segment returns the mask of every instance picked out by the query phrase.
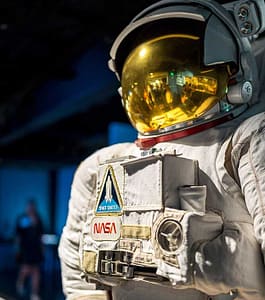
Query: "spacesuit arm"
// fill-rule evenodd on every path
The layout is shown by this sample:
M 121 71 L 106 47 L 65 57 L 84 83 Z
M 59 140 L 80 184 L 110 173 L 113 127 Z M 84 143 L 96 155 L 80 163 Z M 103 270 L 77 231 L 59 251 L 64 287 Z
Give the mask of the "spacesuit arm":
M 80 269 L 79 252 L 79 247 L 82 229 L 85 222 L 88 209 L 93 206 L 92 195 L 96 185 L 96 176 L 95 171 L 97 168 L 97 158 L 95 154 L 93 156 L 82 162 L 75 173 L 71 189 L 71 195 L 69 205 L 68 217 L 61 236 L 58 250 L 61 264 L 62 280 L 63 290 L 67 300 L 77 299 L 78 300 L 108 300 L 107 292 L 103 290 L 98 290 L 96 284 L 86 282 L 82 277 L 82 270 Z
M 243 193 L 244 193 L 245 197 L 246 204 L 249 212 L 253 219 L 255 235 L 260 244 L 264 259 L 265 257 L 265 122 L 263 122 L 263 126 L 260 127 L 252 136 L 247 146 L 240 159 L 238 173 Z

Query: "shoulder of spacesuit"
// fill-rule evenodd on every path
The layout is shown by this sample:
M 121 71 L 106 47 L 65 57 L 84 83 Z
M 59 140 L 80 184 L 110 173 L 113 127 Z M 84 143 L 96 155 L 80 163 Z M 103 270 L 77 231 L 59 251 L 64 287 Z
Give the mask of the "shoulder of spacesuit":
M 262 128 L 265 127 L 265 112 L 261 112 L 259 113 L 254 115 L 244 120 L 238 127 L 235 131 L 233 137 L 233 144 L 237 144 L 242 143 L 242 144 L 250 140 L 253 135 Z
M 131 155 L 133 155 L 137 149 L 136 145 L 134 143 L 128 142 L 122 142 L 124 143 L 119 143 L 107 146 L 100 149 L 96 151 L 90 156 L 84 161 L 86 161 L 91 159 L 95 159 L 97 160 L 99 164 L 103 163 L 107 160 L 115 159 L 126 156 Z
M 135 155 L 138 149 L 134 143 L 126 142 L 122 143 L 118 143 L 113 145 L 107 146 L 97 150 L 82 161 L 77 168 L 76 172 L 75 173 L 75 177 L 87 178 L 90 175 L 96 172 L 97 172 L 99 165 L 103 163 L 108 160 L 116 159 L 122 157 L 131 155 Z

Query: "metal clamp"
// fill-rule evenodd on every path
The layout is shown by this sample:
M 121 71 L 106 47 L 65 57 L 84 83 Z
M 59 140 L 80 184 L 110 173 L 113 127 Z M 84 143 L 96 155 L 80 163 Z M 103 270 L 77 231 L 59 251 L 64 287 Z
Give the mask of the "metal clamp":
M 98 272 L 105 275 L 118 276 L 122 277 L 131 278 L 133 277 L 133 267 L 130 266 L 133 253 L 128 251 L 127 251 L 101 250 L 100 252 L 99 250 L 99 255 Z
M 112 276 L 121 277 L 128 279 L 133 278 L 139 276 L 157 277 L 156 272 L 156 267 L 149 267 L 132 264 L 133 252 L 121 250 L 99 250 L 98 269 L 98 273 L 100 274 Z

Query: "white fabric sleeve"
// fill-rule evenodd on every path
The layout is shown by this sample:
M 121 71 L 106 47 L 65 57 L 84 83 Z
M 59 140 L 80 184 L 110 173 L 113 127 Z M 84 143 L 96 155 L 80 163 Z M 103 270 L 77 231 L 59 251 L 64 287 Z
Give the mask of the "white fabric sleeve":
M 79 256 L 79 244 L 83 225 L 86 220 L 86 216 L 88 209 L 93 206 L 94 201 L 92 195 L 96 187 L 96 175 L 95 170 L 97 170 L 97 156 L 94 154 L 86 160 L 82 162 L 76 171 L 74 177 L 71 189 L 71 195 L 69 203 L 67 220 L 62 233 L 58 249 L 61 266 L 62 281 L 63 291 L 67 300 L 78 299 L 89 299 L 94 300 L 98 299 L 103 300 L 107 300 L 107 292 L 102 290 L 96 290 L 96 285 L 93 283 L 88 283 L 81 277 L 82 273 L 80 269 Z
M 252 136 L 247 147 L 245 153 L 241 153 L 241 158 L 239 164 L 238 173 L 243 193 L 245 197 L 245 201 L 249 212 L 253 219 L 254 229 L 255 235 L 257 239 L 261 246 L 261 249 L 263 253 L 263 257 L 265 258 L 265 123 Z
M 87 217 L 87 212 L 94 209 L 96 194 L 96 190 L 97 180 L 96 176 L 99 164 L 107 160 L 119 157 L 121 155 L 126 155 L 126 151 L 131 154 L 131 149 L 135 148 L 134 143 L 122 143 L 103 148 L 97 151 L 81 163 L 75 173 L 71 189 L 67 220 L 60 239 L 58 250 L 61 266 L 62 282 L 63 290 L 67 300 L 79 299 L 108 300 L 107 291 L 101 290 L 93 283 L 88 283 L 82 277 L 82 270 L 80 269 L 79 252 L 79 247 L 82 230 Z

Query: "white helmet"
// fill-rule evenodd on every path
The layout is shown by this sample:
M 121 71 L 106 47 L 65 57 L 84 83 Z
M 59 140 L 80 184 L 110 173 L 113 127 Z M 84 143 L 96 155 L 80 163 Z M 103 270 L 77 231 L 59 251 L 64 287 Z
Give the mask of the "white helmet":
M 258 81 L 256 63 L 249 43 L 265 28 L 265 12 L 263 0 L 242 0 L 223 5 L 211 0 L 168 0 L 155 3 L 137 15 L 115 40 L 110 53 L 111 58 L 109 62 L 110 69 L 115 72 L 121 83 L 122 102 L 129 119 L 140 135 L 143 147 L 148 147 L 148 141 L 155 137 L 162 141 L 185 136 L 212 127 L 236 117 L 257 101 Z

